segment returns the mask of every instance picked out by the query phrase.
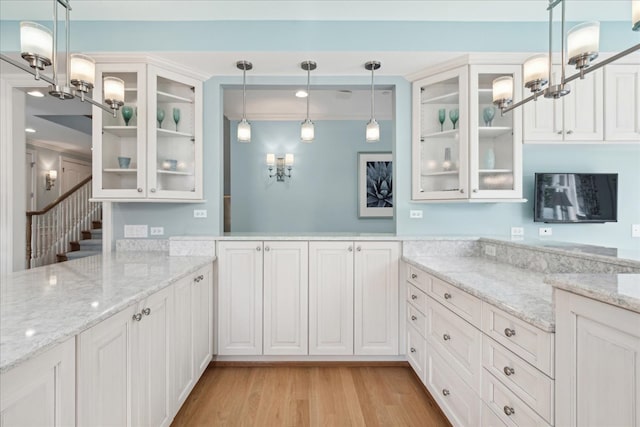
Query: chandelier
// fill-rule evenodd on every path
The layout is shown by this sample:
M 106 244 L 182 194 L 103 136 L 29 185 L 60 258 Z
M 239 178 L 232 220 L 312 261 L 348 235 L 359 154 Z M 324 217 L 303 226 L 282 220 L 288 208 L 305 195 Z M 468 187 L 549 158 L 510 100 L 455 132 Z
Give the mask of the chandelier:
M 21 56 L 27 64 L 18 61 L 0 52 L 0 59 L 34 76 L 35 80 L 43 80 L 50 84 L 49 94 L 62 100 L 72 99 L 78 96 L 81 101 L 86 101 L 116 116 L 116 112 L 124 103 L 124 82 L 120 79 L 113 77 L 105 77 L 104 88 L 104 101 L 106 105 L 92 99 L 88 94 L 93 89 L 95 82 L 95 61 L 86 55 L 78 54 L 70 54 L 70 14 L 71 8 L 69 0 L 53 0 L 53 30 L 34 22 L 24 21 L 20 23 Z M 65 66 L 66 73 L 64 82 L 59 82 L 58 69 L 58 8 L 61 4 L 65 10 L 64 26 L 66 50 L 65 55 Z M 52 75 L 50 76 L 40 73 L 51 65 Z

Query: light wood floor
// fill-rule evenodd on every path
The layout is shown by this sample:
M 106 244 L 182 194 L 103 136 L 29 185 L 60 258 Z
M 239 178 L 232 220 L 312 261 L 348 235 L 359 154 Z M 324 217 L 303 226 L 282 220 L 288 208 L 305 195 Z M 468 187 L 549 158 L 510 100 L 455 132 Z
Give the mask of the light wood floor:
M 409 367 L 262 367 L 216 367 L 207 369 L 176 417 L 172 426 L 390 426 L 450 426 Z

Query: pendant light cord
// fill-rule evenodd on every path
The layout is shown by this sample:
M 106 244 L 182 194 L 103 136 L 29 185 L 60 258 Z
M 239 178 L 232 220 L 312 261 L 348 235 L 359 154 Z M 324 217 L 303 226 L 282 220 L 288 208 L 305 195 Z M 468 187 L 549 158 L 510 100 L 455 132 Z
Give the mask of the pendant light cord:
M 371 70 L 371 119 L 374 120 L 374 94 L 374 72 L 375 66 L 372 65 Z
M 307 60 L 307 75 L 308 73 L 307 82 L 307 104 L 306 119 L 308 122 L 309 118 L 309 108 L 310 88 L 310 73 L 311 67 L 309 62 Z
M 246 63 L 243 67 L 243 120 L 246 120 Z

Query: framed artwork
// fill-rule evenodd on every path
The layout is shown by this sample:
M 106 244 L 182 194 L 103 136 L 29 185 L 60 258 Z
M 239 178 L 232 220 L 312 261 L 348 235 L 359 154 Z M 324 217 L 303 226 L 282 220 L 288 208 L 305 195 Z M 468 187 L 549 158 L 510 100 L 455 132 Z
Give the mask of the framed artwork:
M 383 152 L 375 153 L 367 153 L 363 152 L 358 154 L 358 188 L 359 210 L 359 217 L 393 217 L 393 179 L 392 154 Z

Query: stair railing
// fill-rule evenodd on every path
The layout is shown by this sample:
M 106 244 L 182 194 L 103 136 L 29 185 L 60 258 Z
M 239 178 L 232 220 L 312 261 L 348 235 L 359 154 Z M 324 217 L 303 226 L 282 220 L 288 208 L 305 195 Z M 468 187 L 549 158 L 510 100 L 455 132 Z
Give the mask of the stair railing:
M 92 177 L 89 176 L 40 211 L 27 211 L 26 242 L 26 248 L 27 268 L 31 268 L 54 263 L 58 253 L 67 253 L 70 241 L 80 241 L 82 230 L 89 230 L 93 221 L 101 220 L 102 202 L 90 202 L 92 183 Z

